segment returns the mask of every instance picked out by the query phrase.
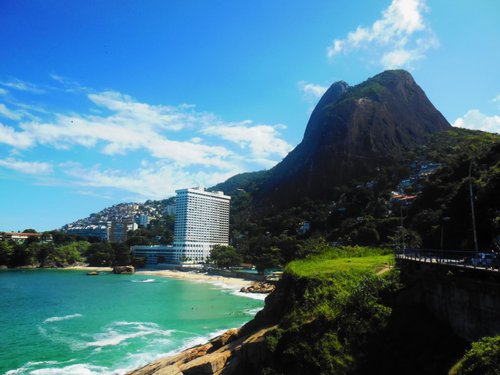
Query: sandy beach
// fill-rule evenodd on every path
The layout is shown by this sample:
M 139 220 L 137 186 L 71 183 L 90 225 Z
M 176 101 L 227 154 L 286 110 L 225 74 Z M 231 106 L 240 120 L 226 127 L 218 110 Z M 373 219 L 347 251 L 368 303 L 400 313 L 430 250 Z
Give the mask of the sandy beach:
M 67 270 L 76 270 L 89 271 L 108 272 L 112 272 L 114 268 L 110 267 L 101 267 L 83 266 L 68 266 L 70 267 L 65 267 L 60 269 Z
M 237 278 L 225 277 L 221 276 L 204 274 L 205 273 L 188 272 L 173 270 L 149 270 L 147 271 L 137 271 L 136 274 L 141 275 L 145 275 L 165 277 L 172 278 L 195 281 L 214 283 L 219 284 L 223 284 L 234 288 L 239 287 L 247 287 L 251 285 L 252 281 Z

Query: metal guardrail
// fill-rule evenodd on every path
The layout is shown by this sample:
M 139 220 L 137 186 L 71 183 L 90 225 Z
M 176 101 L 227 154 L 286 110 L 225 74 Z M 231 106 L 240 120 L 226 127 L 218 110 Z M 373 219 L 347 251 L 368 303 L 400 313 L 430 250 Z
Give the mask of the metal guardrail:
M 415 261 L 426 263 L 441 264 L 445 264 L 451 266 L 489 271 L 500 272 L 500 254 L 496 252 L 481 252 L 458 250 L 423 249 L 422 249 L 404 248 L 406 249 L 395 249 L 394 252 L 396 259 Z

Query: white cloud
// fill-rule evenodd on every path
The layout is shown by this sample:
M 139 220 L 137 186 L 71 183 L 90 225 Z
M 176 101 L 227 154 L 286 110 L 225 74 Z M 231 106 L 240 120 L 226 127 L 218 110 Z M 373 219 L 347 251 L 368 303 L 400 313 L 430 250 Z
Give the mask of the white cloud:
M 222 181 L 242 171 L 237 169 L 221 172 L 206 172 L 200 171 L 193 173 L 188 173 L 179 165 L 158 162 L 126 173 L 122 171 L 110 169 L 103 169 L 98 166 L 91 168 L 85 168 L 76 163 L 67 163 L 64 167 L 66 174 L 72 178 L 74 185 L 98 188 L 112 188 L 127 191 L 134 194 L 143 199 L 162 199 L 166 197 L 174 195 L 176 189 L 188 186 L 210 186 Z
M 298 84 L 300 89 L 306 96 L 311 98 L 316 99 L 320 98 L 326 91 L 329 88 L 318 84 L 310 83 L 304 81 L 300 81 Z
M 6 95 L 8 92 L 8 90 L 1 88 L 0 89 L 0 95 Z
M 413 62 L 425 57 L 425 52 L 431 48 L 437 48 L 439 44 L 438 40 L 430 28 L 425 22 L 423 15 L 428 9 L 424 0 L 392 0 L 390 6 L 382 12 L 382 17 L 368 27 L 358 26 L 356 30 L 348 33 L 347 37 L 343 39 L 335 39 L 327 49 L 327 55 L 331 60 L 342 53 L 345 54 L 355 50 L 372 47 L 379 56 L 379 63 L 386 69 L 393 68 L 410 67 Z M 417 34 L 421 36 L 414 40 L 413 38 Z
M 115 92 L 106 92 L 95 94 L 89 94 L 88 98 L 94 103 L 110 113 L 102 115 L 69 115 L 55 114 L 54 121 L 44 122 L 34 121 L 20 123 L 21 132 L 16 132 L 10 128 L 11 138 L 25 136 L 31 140 L 18 146 L 25 147 L 35 143 L 52 146 L 61 149 L 67 149 L 74 145 L 91 148 L 100 146 L 102 153 L 109 155 L 121 155 L 134 150 L 147 150 L 153 158 L 166 159 L 184 165 L 196 164 L 227 169 L 233 168 L 233 161 L 240 158 L 224 146 L 203 144 L 198 136 L 185 141 L 169 139 L 164 133 L 186 129 L 216 136 L 229 141 L 237 143 L 244 149 L 248 146 L 256 162 L 271 155 L 283 156 L 291 149 L 290 145 L 280 138 L 278 130 L 280 126 L 263 125 L 251 126 L 248 122 L 236 123 L 223 122 L 213 114 L 195 111 L 193 107 L 184 105 L 176 106 L 151 105 L 135 101 L 131 97 Z M 4 142 L 16 147 L 14 141 Z M 269 161 L 262 162 L 268 167 Z
M 5 159 L 0 159 L 0 167 L 2 167 L 17 171 L 18 172 L 26 174 L 39 175 L 51 174 L 53 172 L 53 168 L 51 164 L 44 162 L 27 162 L 10 158 Z
M 459 117 L 454 121 L 453 126 L 458 127 L 484 131 L 496 133 L 500 133 L 500 116 L 496 115 L 488 116 L 482 113 L 476 109 L 472 109 L 467 112 L 463 117 Z
M 202 131 L 206 134 L 218 136 L 224 139 L 238 144 L 242 149 L 249 148 L 253 158 L 262 160 L 267 158 L 272 155 L 284 156 L 293 148 L 286 142 L 279 137 L 280 135 L 277 129 L 282 127 L 278 126 L 264 125 L 251 125 L 249 121 L 233 125 L 223 125 L 209 126 Z
M 49 74 L 50 78 L 57 82 L 58 83 L 62 86 L 64 91 L 73 93 L 77 92 L 81 92 L 90 91 L 87 87 L 83 86 L 78 82 L 69 78 L 54 73 L 50 73 L 52 74 Z
M 10 153 L 31 148 L 36 154 L 38 145 L 51 149 L 57 159 L 65 158 L 64 151 L 82 151 L 81 163 L 65 163 L 57 168 L 53 176 L 38 177 L 37 183 L 78 187 L 79 191 L 101 194 L 110 188 L 129 192 L 146 199 L 164 197 L 174 193 L 176 188 L 198 185 L 212 186 L 238 173 L 259 168 L 272 166 L 292 148 L 279 133 L 287 127 L 280 124 L 274 125 L 254 124 L 250 121 L 226 122 L 213 113 L 198 111 L 194 105 L 184 104 L 172 106 L 140 102 L 127 95 L 115 91 L 95 92 L 89 89 L 72 92 L 79 95 L 84 94 L 92 106 L 84 113 L 53 112 L 37 107 L 14 103 L 21 117 L 14 126 L 0 124 L 0 142 L 11 147 Z M 113 162 L 108 163 L 108 158 L 102 158 L 102 165 L 89 166 L 83 161 L 86 154 L 83 148 L 94 150 L 113 157 Z M 122 169 L 115 168 L 121 157 L 124 163 Z M 36 113 L 41 119 L 34 117 L 31 112 Z
M 6 144 L 12 147 L 17 148 L 23 149 L 31 147 L 35 143 L 33 137 L 29 134 L 25 132 L 20 132 L 16 131 L 13 127 L 4 125 L 0 123 L 0 143 Z
M 29 92 L 37 94 L 41 94 L 45 92 L 45 90 L 34 84 L 17 79 L 13 79 L 15 80 L 5 81 L 0 81 L 0 85 L 14 89 L 14 90 L 23 91 Z
M 0 116 L 2 116 L 12 120 L 17 120 L 21 119 L 22 115 L 19 112 L 8 109 L 4 104 L 0 103 Z

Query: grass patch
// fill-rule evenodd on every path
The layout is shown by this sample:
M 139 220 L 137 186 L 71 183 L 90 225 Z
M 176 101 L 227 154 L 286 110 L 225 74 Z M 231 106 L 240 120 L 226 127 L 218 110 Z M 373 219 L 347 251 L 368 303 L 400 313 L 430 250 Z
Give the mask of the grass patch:
M 321 254 L 313 256 L 307 259 L 292 261 L 286 268 L 286 272 L 299 277 L 308 277 L 328 275 L 336 272 L 359 271 L 364 271 L 377 272 L 388 266 L 392 266 L 394 262 L 393 254 L 387 249 L 354 246 L 356 247 L 329 248 Z
M 330 274 L 335 272 L 356 271 L 368 271 L 377 272 L 390 265 L 394 265 L 394 259 L 393 255 L 379 255 L 377 256 L 359 257 L 334 259 L 297 261 L 290 263 L 286 270 L 291 273 L 301 277 L 309 277 L 317 275 Z

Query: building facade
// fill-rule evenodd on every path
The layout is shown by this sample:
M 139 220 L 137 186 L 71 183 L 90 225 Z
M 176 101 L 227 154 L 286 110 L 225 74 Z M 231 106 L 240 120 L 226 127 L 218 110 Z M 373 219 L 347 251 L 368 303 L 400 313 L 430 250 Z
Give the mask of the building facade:
M 110 228 L 106 222 L 106 224 L 102 223 L 104 224 L 73 226 L 71 226 L 65 229 L 66 234 L 81 236 L 86 237 L 92 237 L 97 238 L 102 241 L 108 241 L 110 236 Z
M 176 214 L 174 232 L 174 261 L 177 263 L 197 263 L 204 262 L 210 255 L 211 249 L 216 245 L 228 245 L 229 241 L 229 221 L 230 197 L 221 192 L 208 192 L 202 187 L 177 190 L 176 205 Z
M 146 266 L 150 267 L 155 266 L 159 264 L 169 264 L 174 263 L 174 253 L 173 246 L 169 245 L 137 245 L 131 247 L 132 257 L 140 257 L 144 258 Z

